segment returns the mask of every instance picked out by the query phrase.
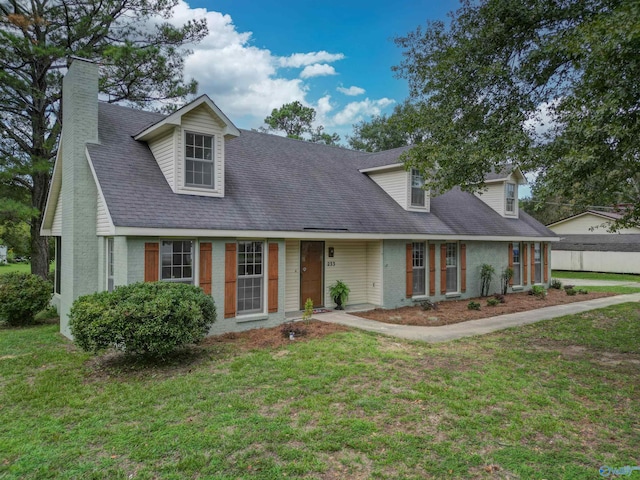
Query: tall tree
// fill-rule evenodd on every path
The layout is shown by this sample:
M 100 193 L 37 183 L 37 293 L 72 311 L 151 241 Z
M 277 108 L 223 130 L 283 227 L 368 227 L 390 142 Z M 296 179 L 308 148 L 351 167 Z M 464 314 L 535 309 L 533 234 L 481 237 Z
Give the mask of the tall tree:
M 271 115 L 267 116 L 264 120 L 268 127 L 267 129 L 262 128 L 258 129 L 262 131 L 273 130 L 280 130 L 285 132 L 288 138 L 291 138 L 329 145 L 338 145 L 341 137 L 335 133 L 330 134 L 324 131 L 324 126 L 321 125 L 313 129 L 312 125 L 316 116 L 316 111 L 311 107 L 304 107 L 300 101 L 295 101 L 290 103 L 282 105 L 282 107 L 273 109 Z M 303 135 L 308 135 L 307 139 Z
M 272 130 L 283 130 L 289 138 L 302 139 L 302 135 L 306 133 L 311 133 L 312 129 L 312 123 L 315 119 L 316 113 L 312 107 L 304 107 L 300 101 L 296 101 L 282 105 L 282 107 L 273 109 L 270 115 L 263 120 Z
M 395 106 L 392 114 L 388 116 L 384 114 L 373 117 L 370 121 L 362 121 L 353 125 L 354 132 L 352 136 L 348 136 L 348 143 L 354 149 L 369 152 L 377 152 L 419 143 L 425 138 L 426 132 L 416 121 L 421 105 L 413 103 L 408 100 Z
M 449 27 L 442 22 L 432 22 L 395 41 L 404 49 L 404 60 L 396 69 L 398 76 L 408 79 L 412 98 L 424 104 L 418 120 L 431 134 L 407 155 L 408 164 L 429 172 L 429 187 L 439 192 L 459 184 L 468 190 L 482 189 L 484 174 L 507 163 L 517 163 L 527 170 L 538 170 L 539 201 L 554 194 L 573 199 L 577 207 L 622 203 L 634 205 L 615 226 L 640 225 L 640 82 L 640 3 L 635 0 L 463 0 L 462 7 L 452 15 Z
M 100 90 L 109 102 L 127 101 L 136 106 L 180 103 L 197 90 L 196 81 L 184 81 L 182 72 L 187 45 L 199 41 L 207 32 L 206 20 L 194 20 L 176 28 L 167 21 L 178 0 L 2 0 L 0 4 L 0 159 L 0 184 L 13 192 L 12 201 L 28 197 L 31 238 L 32 272 L 46 277 L 49 266 L 48 240 L 39 234 L 46 202 L 53 162 L 61 130 L 61 77 L 72 55 L 99 61 L 101 66 Z M 11 208 L 4 199 L 0 211 Z
M 339 145 L 340 140 L 340 136 L 335 132 L 331 134 L 324 132 L 324 127 L 319 125 L 316 129 L 311 131 L 311 136 L 309 140 L 314 143 L 319 143 L 336 146 Z

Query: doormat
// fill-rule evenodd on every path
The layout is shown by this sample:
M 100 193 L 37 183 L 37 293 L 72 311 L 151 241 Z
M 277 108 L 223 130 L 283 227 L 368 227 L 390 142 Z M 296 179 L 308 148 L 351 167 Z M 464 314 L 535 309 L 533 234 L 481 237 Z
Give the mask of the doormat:
M 323 308 L 313 309 L 313 314 L 326 313 L 330 312 L 332 310 L 325 309 Z

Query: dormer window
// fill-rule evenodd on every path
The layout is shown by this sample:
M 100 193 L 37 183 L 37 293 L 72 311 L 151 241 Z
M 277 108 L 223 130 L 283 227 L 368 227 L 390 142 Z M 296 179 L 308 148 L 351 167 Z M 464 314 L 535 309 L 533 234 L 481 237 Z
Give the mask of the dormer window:
M 186 132 L 185 137 L 185 186 L 213 189 L 215 187 L 214 162 L 214 137 L 210 135 L 206 135 Z
M 516 188 L 515 184 L 511 183 L 506 183 L 506 214 L 515 214 L 515 199 L 516 197 L 515 192 Z
M 425 207 L 425 200 L 424 179 L 421 173 L 416 169 L 411 169 L 411 206 L 418 207 Z

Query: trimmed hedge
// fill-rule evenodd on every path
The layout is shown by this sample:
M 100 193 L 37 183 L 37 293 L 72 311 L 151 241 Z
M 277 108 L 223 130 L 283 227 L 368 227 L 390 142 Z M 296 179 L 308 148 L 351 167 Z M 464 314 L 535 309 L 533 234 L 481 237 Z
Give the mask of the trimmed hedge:
M 111 348 L 131 353 L 160 357 L 164 356 L 185 345 L 196 343 L 206 335 L 211 325 L 216 319 L 216 309 L 213 299 L 207 295 L 198 287 L 179 283 L 157 282 L 153 283 L 138 283 L 118 287 L 112 292 L 100 292 L 80 297 L 73 303 L 69 316 L 69 325 L 77 345 L 85 351 L 96 353 Z
M 41 311 L 48 305 L 52 295 L 52 285 L 48 282 L 37 275 L 26 273 L 13 272 L 0 275 L 0 319 L 4 319 L 9 325 L 14 326 L 26 325 L 33 323 L 35 315 Z

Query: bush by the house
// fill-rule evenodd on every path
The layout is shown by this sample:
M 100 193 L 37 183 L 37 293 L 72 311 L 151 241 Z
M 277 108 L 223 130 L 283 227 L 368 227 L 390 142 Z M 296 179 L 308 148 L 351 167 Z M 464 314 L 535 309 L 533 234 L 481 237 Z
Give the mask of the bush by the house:
M 500 303 L 502 304 L 506 303 L 505 296 L 506 295 L 500 294 L 494 294 L 493 297 L 494 298 Z
M 584 295 L 590 293 L 585 289 L 577 289 L 577 293 L 580 294 Z
M 470 301 L 467 306 L 468 309 L 471 310 L 480 310 L 481 308 L 481 307 L 480 303 L 474 301 Z
M 534 296 L 540 299 L 542 299 L 546 298 L 547 292 L 544 286 L 540 285 L 534 285 L 529 292 L 529 294 Z
M 500 300 L 494 297 L 492 297 L 487 299 L 487 305 L 490 306 L 496 306 L 500 304 L 501 303 Z
M 183 346 L 198 342 L 206 335 L 211 325 L 216 319 L 216 309 L 212 298 L 204 293 L 199 287 L 183 284 L 156 282 L 154 283 L 139 283 L 118 287 L 112 292 L 101 292 L 80 297 L 73 303 L 69 316 L 69 324 L 76 343 L 85 351 L 96 353 L 109 348 L 156 357 L 162 357 Z
M 48 304 L 52 295 L 52 288 L 50 283 L 35 274 L 13 272 L 0 275 L 0 320 L 4 319 L 9 325 L 14 326 L 24 325 L 32 323 L 36 314 L 45 308 Z
M 424 299 L 426 300 L 421 300 L 418 302 L 424 311 L 436 310 L 438 309 L 438 303 L 434 302 L 429 299 Z
M 558 290 L 562 289 L 562 283 L 560 280 L 556 279 L 552 279 L 550 284 L 550 288 L 554 289 L 558 289 Z
M 574 288 L 567 288 L 569 289 L 565 289 L 566 294 L 569 296 L 575 296 L 577 292 Z

